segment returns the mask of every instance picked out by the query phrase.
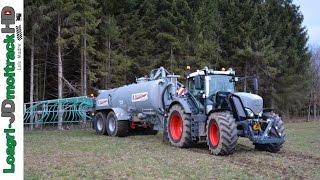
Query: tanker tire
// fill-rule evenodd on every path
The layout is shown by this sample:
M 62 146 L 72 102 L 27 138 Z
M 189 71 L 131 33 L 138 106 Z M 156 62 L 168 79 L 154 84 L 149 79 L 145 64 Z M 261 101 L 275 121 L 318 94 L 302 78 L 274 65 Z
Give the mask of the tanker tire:
M 178 104 L 176 104 L 171 107 L 168 114 L 168 117 L 166 125 L 169 142 L 174 146 L 182 148 L 188 147 L 192 145 L 193 143 L 191 139 L 191 115 L 186 113 L 185 112 L 182 106 Z M 173 135 L 174 130 L 172 123 L 174 123 L 174 121 L 180 121 L 182 122 L 181 127 L 182 125 L 182 129 L 176 128 L 174 129 L 181 133 L 181 136 Z
M 220 112 L 216 113 L 213 113 L 208 117 L 206 129 L 207 129 L 207 142 L 210 152 L 215 155 L 227 155 L 232 154 L 235 152 L 237 144 L 238 137 L 237 132 L 237 127 L 234 119 L 230 113 L 228 112 Z
M 270 144 L 262 144 L 254 143 L 255 147 L 256 150 L 263 151 L 271 152 L 272 153 L 276 153 L 280 151 L 283 146 L 283 143 L 279 144 L 272 143 Z M 280 134 L 281 133 L 281 138 L 285 138 L 286 134 L 284 125 L 282 120 L 281 117 L 278 116 L 280 115 L 270 112 L 266 113 L 264 113 L 268 116 L 273 116 L 276 120 L 276 122 L 275 122 L 278 128 Z M 272 133 L 271 131 L 270 133 Z
M 94 124 L 93 126 L 96 131 L 96 134 L 99 135 L 107 135 L 106 124 L 106 116 L 104 112 L 98 112 L 95 116 L 93 124 Z
M 128 121 L 124 120 L 119 121 L 116 116 L 114 112 L 112 110 L 108 115 L 107 117 L 106 126 L 107 131 L 108 135 L 115 137 L 116 136 L 118 137 L 122 137 L 127 136 L 128 130 Z

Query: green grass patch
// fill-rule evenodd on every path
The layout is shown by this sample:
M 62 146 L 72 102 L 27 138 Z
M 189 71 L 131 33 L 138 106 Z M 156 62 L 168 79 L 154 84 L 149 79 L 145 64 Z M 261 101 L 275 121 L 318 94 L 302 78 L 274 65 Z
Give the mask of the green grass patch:
M 226 156 L 214 156 L 209 154 L 209 151 L 205 143 L 200 143 L 194 147 L 186 149 L 180 149 L 162 143 L 161 135 L 151 136 L 145 136 L 139 135 L 122 138 L 103 136 L 97 136 L 93 130 L 47 131 L 25 132 L 25 179 L 143 179 L 235 179 L 264 179 L 285 178 L 308 179 L 320 179 L 320 156 L 319 152 L 320 138 L 320 123 L 316 122 L 308 123 L 290 123 L 286 124 L 287 140 L 284 147 L 280 153 L 274 154 L 266 152 L 255 151 L 250 141 L 246 139 L 240 138 L 237 150 L 234 155 Z

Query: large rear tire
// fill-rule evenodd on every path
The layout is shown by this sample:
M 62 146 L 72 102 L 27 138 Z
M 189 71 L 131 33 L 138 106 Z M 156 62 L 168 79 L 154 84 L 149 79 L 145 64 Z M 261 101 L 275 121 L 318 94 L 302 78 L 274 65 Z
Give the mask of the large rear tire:
M 210 152 L 215 155 L 228 155 L 233 153 L 236 149 L 238 137 L 237 133 L 237 129 L 235 121 L 231 114 L 228 112 L 219 112 L 217 113 L 213 113 L 208 117 L 207 124 L 207 143 L 209 147 Z
M 106 126 L 106 130 L 107 128 L 108 135 L 113 136 L 123 137 L 127 135 L 128 131 L 128 121 L 124 120 L 119 121 L 116 116 L 114 112 L 110 112 L 107 117 Z
M 106 116 L 104 112 L 99 112 L 95 115 L 94 122 L 94 129 L 96 130 L 96 134 L 99 135 L 107 135 L 106 124 L 105 126 L 106 122 Z
M 173 145 L 182 148 L 190 146 L 192 144 L 191 135 L 191 115 L 186 113 L 185 112 L 182 106 L 178 104 L 176 104 L 171 107 L 169 111 L 168 116 L 166 127 L 167 129 L 169 142 Z
M 259 150 L 260 151 L 265 151 L 273 153 L 276 153 L 280 151 L 283 146 L 283 143 L 277 144 L 273 143 L 269 144 L 261 144 L 255 143 L 255 149 Z M 265 116 L 269 116 L 274 117 L 276 121 L 275 124 L 277 127 L 281 137 L 284 138 L 285 138 L 286 134 L 284 125 L 282 120 L 280 116 L 279 118 L 279 115 L 272 112 L 267 112 L 269 113 L 265 113 Z M 272 129 L 269 133 L 270 136 L 277 136 L 275 131 Z

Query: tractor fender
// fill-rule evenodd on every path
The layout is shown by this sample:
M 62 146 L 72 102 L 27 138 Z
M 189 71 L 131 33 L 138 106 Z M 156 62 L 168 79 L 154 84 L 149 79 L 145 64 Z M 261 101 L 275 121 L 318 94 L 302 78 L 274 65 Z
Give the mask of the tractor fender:
M 173 105 L 178 104 L 180 104 L 183 108 L 185 112 L 185 113 L 189 113 L 191 114 L 192 112 L 190 107 L 188 103 L 186 98 L 176 98 L 178 99 L 174 99 L 171 103 L 169 107 L 169 110 Z
M 121 108 L 112 108 L 112 110 L 115 114 L 117 118 L 117 120 L 121 121 L 122 120 L 129 120 L 130 118 L 129 114 L 128 113 L 128 112 Z

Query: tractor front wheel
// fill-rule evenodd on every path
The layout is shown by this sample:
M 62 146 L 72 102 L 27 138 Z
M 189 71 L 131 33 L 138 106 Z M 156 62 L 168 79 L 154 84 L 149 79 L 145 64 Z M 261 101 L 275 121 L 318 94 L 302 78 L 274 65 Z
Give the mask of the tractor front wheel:
M 107 117 L 106 126 L 107 131 L 110 136 L 114 136 L 123 137 L 127 135 L 128 129 L 128 121 L 124 120 L 119 121 L 116 116 L 114 112 L 110 112 Z
M 234 153 L 234 152 L 236 148 L 238 138 L 236 124 L 234 119 L 230 113 L 226 112 L 221 112 L 217 113 L 213 113 L 208 117 L 207 124 L 207 143 L 212 154 L 217 155 L 228 155 Z
M 181 148 L 190 146 L 192 144 L 191 135 L 191 115 L 186 113 L 185 112 L 182 106 L 178 104 L 176 104 L 171 107 L 169 111 L 167 122 L 166 127 L 167 125 L 168 136 L 169 142 L 173 145 Z

